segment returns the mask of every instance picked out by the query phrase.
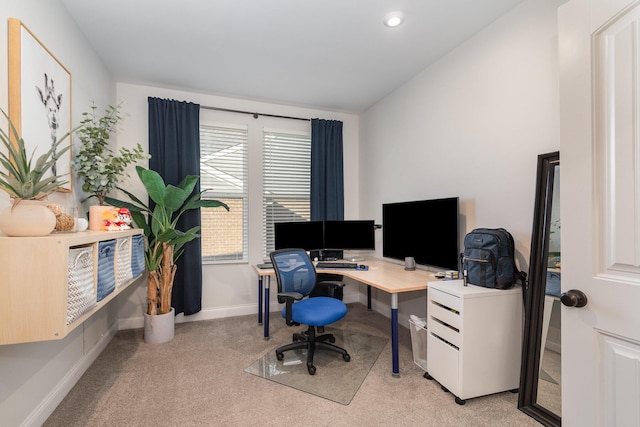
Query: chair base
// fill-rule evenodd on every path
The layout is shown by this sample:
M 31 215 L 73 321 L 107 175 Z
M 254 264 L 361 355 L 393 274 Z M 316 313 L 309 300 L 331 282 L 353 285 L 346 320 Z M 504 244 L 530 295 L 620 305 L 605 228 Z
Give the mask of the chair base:
M 350 361 L 350 356 L 346 350 L 333 344 L 336 338 L 331 334 L 316 335 L 316 327 L 309 326 L 308 330 L 303 333 L 293 333 L 293 342 L 282 346 L 275 350 L 277 359 L 280 361 L 284 359 L 284 352 L 296 349 L 307 349 L 307 368 L 310 375 L 316 374 L 316 368 L 313 363 L 314 353 L 319 348 L 330 350 L 341 354 L 346 363 Z

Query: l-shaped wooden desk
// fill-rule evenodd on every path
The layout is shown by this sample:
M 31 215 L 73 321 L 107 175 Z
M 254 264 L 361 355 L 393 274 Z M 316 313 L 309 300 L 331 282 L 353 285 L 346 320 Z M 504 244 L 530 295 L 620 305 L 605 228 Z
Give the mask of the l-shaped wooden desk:
M 392 373 L 395 377 L 399 375 L 398 328 L 398 293 L 427 290 L 427 282 L 436 280 L 432 272 L 417 269 L 412 271 L 406 271 L 403 265 L 393 263 L 386 261 L 373 259 L 361 262 L 368 266 L 368 270 L 342 269 L 318 269 L 319 272 L 340 274 L 368 286 L 367 299 L 367 306 L 371 310 L 371 287 L 381 290 L 390 294 L 391 298 L 391 330 L 392 352 Z M 264 325 L 264 338 L 269 339 L 269 332 L 270 278 L 275 275 L 274 269 L 261 269 L 255 266 L 259 277 L 258 284 L 258 323 Z M 263 306 L 264 308 L 264 322 L 263 319 Z

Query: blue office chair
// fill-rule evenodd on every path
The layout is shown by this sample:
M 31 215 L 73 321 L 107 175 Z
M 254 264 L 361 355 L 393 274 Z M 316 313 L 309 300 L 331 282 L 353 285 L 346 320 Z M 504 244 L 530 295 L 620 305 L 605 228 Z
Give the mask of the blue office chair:
M 303 348 L 307 348 L 307 368 L 310 375 L 314 375 L 316 371 L 313 361 L 315 350 L 319 347 L 340 353 L 346 362 L 350 362 L 350 356 L 347 351 L 333 344 L 336 338 L 331 334 L 317 335 L 317 328 L 322 328 L 343 318 L 347 312 L 347 306 L 340 300 L 332 297 L 320 296 L 312 298 L 307 298 L 316 285 L 317 278 L 314 266 L 306 252 L 302 249 L 282 249 L 272 252 L 270 256 L 276 275 L 278 286 L 278 302 L 286 304 L 282 311 L 282 315 L 287 325 L 292 326 L 301 324 L 308 325 L 307 331 L 293 334 L 293 342 L 280 347 L 276 349 L 276 356 L 279 361 L 283 360 L 285 351 Z M 342 283 L 336 282 L 334 286 L 342 286 Z M 330 282 L 322 282 L 326 286 Z

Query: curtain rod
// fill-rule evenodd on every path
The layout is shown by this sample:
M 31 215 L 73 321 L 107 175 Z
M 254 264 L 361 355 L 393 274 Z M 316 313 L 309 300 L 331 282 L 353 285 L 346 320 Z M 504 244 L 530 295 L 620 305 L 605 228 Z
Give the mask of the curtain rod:
M 248 114 L 252 115 L 255 120 L 260 116 L 270 117 L 277 118 L 289 119 L 296 120 L 309 121 L 312 119 L 287 116 L 277 115 L 262 113 L 253 112 L 223 108 L 206 106 L 200 105 L 200 108 L 204 109 L 236 113 L 244 114 Z

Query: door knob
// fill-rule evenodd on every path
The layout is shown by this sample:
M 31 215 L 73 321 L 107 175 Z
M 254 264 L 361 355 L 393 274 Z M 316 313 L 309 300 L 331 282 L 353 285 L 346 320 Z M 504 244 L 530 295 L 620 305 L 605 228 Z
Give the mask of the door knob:
M 587 297 L 582 291 L 578 290 L 572 289 L 561 295 L 561 303 L 566 306 L 571 307 L 577 307 L 575 308 L 584 307 L 587 303 Z

